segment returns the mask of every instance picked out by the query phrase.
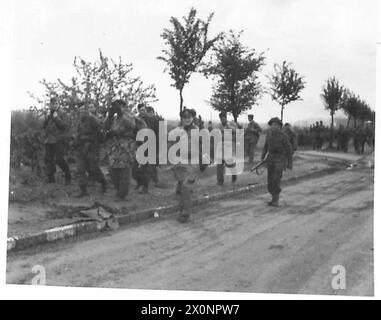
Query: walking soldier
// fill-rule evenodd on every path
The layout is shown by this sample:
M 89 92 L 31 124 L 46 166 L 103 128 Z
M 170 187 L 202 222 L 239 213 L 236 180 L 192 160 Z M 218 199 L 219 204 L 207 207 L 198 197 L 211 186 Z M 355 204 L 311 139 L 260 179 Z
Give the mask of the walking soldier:
M 272 196 L 272 200 L 268 204 L 271 206 L 279 206 L 279 195 L 281 191 L 280 184 L 283 172 L 287 168 L 291 170 L 292 168 L 292 148 L 288 138 L 281 130 L 282 123 L 279 118 L 276 117 L 269 120 L 268 124 L 271 128 L 266 137 L 266 141 L 262 153 L 262 159 L 263 161 L 266 157 L 268 174 L 268 191 Z
M 194 123 L 194 112 L 189 109 L 184 109 L 181 113 L 181 125 L 175 129 L 179 131 L 178 135 L 182 138 L 178 141 L 182 141 L 187 144 L 188 153 L 179 156 L 186 157 L 180 160 L 181 162 L 173 166 L 172 169 L 177 184 L 176 189 L 176 194 L 180 207 L 180 213 L 178 220 L 183 223 L 189 220 L 192 210 L 192 194 L 194 191 L 194 185 L 197 179 L 200 170 L 203 171 L 206 167 L 201 164 L 202 156 L 200 152 L 197 161 L 191 158 L 196 155 L 192 155 L 192 143 L 198 143 L 193 147 L 201 149 L 200 140 L 193 141 L 191 138 L 191 130 L 199 128 Z M 183 135 L 187 135 L 183 140 Z

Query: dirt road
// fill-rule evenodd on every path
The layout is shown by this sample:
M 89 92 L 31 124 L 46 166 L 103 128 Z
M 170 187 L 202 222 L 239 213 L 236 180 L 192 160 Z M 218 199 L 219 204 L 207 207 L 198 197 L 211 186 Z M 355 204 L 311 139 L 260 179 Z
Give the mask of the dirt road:
M 47 285 L 138 288 L 151 289 L 177 289 L 219 291 L 359 295 L 373 295 L 373 170 L 369 169 L 342 170 L 336 174 L 302 182 L 285 188 L 281 198 L 281 207 L 273 209 L 264 203 L 269 198 L 266 194 L 226 200 L 198 210 L 189 224 L 180 224 L 173 217 L 139 225 L 129 226 L 111 234 L 53 245 L 37 249 L 33 253 L 9 253 L 7 267 L 7 283 L 30 283 L 33 274 L 31 270 L 34 265 L 41 265 L 46 268 Z M 342 265 L 346 271 L 346 290 L 334 290 L 331 285 L 333 276 L 332 269 L 335 265 Z

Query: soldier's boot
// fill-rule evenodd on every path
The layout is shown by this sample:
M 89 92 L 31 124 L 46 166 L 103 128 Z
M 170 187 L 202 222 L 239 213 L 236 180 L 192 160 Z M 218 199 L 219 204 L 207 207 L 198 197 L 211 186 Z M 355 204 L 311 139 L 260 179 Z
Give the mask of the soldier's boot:
M 279 194 L 273 194 L 272 197 L 272 202 L 271 200 L 268 204 L 270 205 L 268 206 L 278 207 L 279 205 Z
M 181 213 L 178 217 L 178 221 L 181 223 L 187 223 L 189 221 L 190 217 L 190 215 L 189 214 Z
M 138 193 L 143 194 L 148 194 L 148 186 L 147 185 L 143 185 L 143 186 L 140 192 Z
M 80 193 L 75 196 L 77 198 L 81 198 L 89 195 L 87 188 L 87 186 L 80 186 Z
M 235 183 L 237 180 L 237 175 L 232 175 L 232 183 Z

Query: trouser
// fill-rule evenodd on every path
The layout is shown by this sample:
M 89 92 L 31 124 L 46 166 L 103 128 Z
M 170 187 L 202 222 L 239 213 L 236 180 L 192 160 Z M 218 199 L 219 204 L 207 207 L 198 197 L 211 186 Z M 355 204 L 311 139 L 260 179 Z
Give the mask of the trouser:
M 146 188 L 148 188 L 148 186 L 150 178 L 150 173 L 151 169 L 149 164 L 141 165 L 135 160 L 135 161 L 132 168 L 132 175 L 133 179 L 137 181 L 138 186 L 142 186 Z
M 340 143 L 340 148 L 342 151 L 347 152 L 348 150 L 348 140 L 346 139 L 347 140 L 342 140 Z
M 54 179 L 54 175 L 56 171 L 56 165 L 58 165 L 65 174 L 66 178 L 70 177 L 70 171 L 69 167 L 64 158 L 65 146 L 64 142 L 58 142 L 56 143 L 49 143 L 45 144 L 45 155 L 44 159 L 46 171 L 46 173 L 49 179 Z
M 197 178 L 198 165 L 177 165 L 172 168 L 176 182 L 177 180 L 176 191 L 176 197 L 178 201 L 180 208 L 180 216 L 187 217 L 192 213 L 192 194 L 194 191 L 195 182 Z
M 225 165 L 224 162 L 221 164 L 217 164 L 216 168 L 217 172 L 217 180 L 218 184 L 222 185 L 224 182 L 225 169 Z M 232 175 L 232 182 L 235 182 L 237 179 L 237 175 Z
M 319 138 L 315 137 L 313 139 L 313 150 L 316 150 L 318 145 L 318 139 Z
M 247 144 L 247 154 L 249 158 L 248 160 L 249 164 L 253 164 L 254 158 L 254 153 L 257 142 L 255 141 L 248 141 Z
M 354 143 L 355 152 L 358 154 L 362 153 L 361 152 L 360 147 L 360 141 L 356 138 L 355 137 L 353 141 Z
M 150 169 L 152 179 L 155 184 L 159 183 L 158 182 L 158 176 L 157 169 L 157 165 L 153 164 L 149 165 L 151 169 L 151 171 Z
M 268 190 L 271 195 L 278 195 L 281 191 L 280 184 L 284 168 L 284 162 L 279 160 L 269 160 L 267 163 L 267 168 L 268 178 L 267 176 L 268 184 Z
M 88 183 L 88 175 L 96 181 L 103 185 L 106 185 L 106 180 L 99 166 L 99 158 L 97 150 L 89 150 L 88 149 L 81 151 L 78 155 L 78 171 L 79 187 L 87 187 Z
M 118 198 L 123 199 L 125 198 L 129 191 L 130 179 L 131 170 L 131 166 L 125 166 L 127 167 L 119 168 L 111 168 L 111 178 L 114 186 L 117 192 L 116 194 Z

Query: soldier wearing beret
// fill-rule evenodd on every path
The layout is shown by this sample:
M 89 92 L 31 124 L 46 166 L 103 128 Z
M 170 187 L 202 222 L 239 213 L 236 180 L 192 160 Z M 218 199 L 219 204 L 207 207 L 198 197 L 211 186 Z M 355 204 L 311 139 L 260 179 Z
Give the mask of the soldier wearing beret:
M 279 206 L 279 195 L 281 191 L 280 184 L 283 172 L 287 168 L 291 170 L 292 168 L 292 147 L 286 134 L 281 131 L 282 123 L 279 118 L 275 117 L 270 119 L 268 123 L 270 129 L 266 137 L 266 141 L 262 153 L 262 161 L 266 158 L 267 162 L 268 178 L 268 191 L 272 196 L 272 200 L 268 204 L 271 206 Z

